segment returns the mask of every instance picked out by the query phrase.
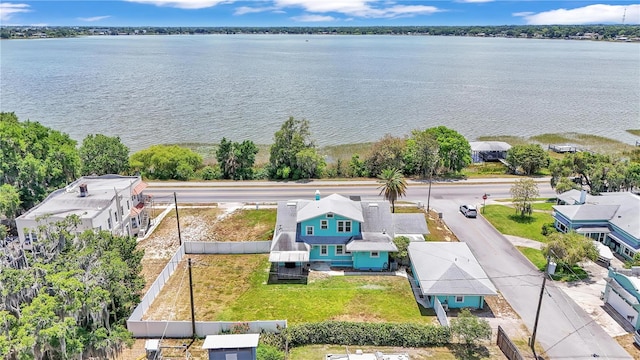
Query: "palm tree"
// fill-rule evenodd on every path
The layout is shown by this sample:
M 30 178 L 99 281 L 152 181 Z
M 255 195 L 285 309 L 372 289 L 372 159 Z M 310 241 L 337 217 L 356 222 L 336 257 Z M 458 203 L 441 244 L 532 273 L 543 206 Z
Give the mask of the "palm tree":
M 385 200 L 391 201 L 392 207 L 392 212 L 395 213 L 395 202 L 398 198 L 406 195 L 407 184 L 405 180 L 401 171 L 397 169 L 393 168 L 391 169 L 384 169 L 378 177 L 379 178 L 378 183 L 382 183 L 377 189 L 381 189 L 379 195 L 385 194 L 384 195 Z

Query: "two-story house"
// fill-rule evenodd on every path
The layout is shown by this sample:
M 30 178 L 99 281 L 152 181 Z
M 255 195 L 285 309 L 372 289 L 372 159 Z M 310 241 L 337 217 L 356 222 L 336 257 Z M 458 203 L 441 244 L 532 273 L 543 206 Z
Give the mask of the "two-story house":
M 630 192 L 612 192 L 594 196 L 589 194 L 585 191 L 571 190 L 558 196 L 558 205 L 553 206 L 553 213 L 555 228 L 562 232 L 575 231 L 602 243 L 626 258 L 631 259 L 636 252 L 640 251 L 640 197 Z
M 147 185 L 139 176 L 102 175 L 104 176 L 85 176 L 78 179 L 64 188 L 52 192 L 46 199 L 23 214 L 16 219 L 16 225 L 20 241 L 23 247 L 30 248 L 33 242 L 38 240 L 38 226 L 60 221 L 71 215 L 77 215 L 80 220 L 77 230 L 82 231 L 89 229 L 98 230 L 107 230 L 114 234 L 121 235 L 135 236 L 148 225 L 149 217 L 145 207 L 146 198 L 143 192 Z
M 315 200 L 300 199 L 278 203 L 277 217 L 270 255 L 270 261 L 276 265 L 280 278 L 300 276 L 313 262 L 326 264 L 333 267 L 353 268 L 357 270 L 378 271 L 389 269 L 390 265 L 389 253 L 397 251 L 393 238 L 402 235 L 410 237 L 414 241 L 424 240 L 423 234 L 428 233 L 424 214 L 391 214 L 390 205 L 387 201 L 361 201 L 358 197 L 349 198 L 336 194 L 322 198 L 317 191 Z

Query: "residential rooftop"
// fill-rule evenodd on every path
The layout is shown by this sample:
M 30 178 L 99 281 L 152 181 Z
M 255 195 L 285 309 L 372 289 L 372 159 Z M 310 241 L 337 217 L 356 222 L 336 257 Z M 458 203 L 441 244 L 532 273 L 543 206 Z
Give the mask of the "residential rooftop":
M 19 217 L 23 219 L 34 219 L 44 216 L 52 216 L 58 218 L 63 218 L 69 215 L 77 215 L 84 218 L 92 218 L 101 212 L 104 208 L 109 206 L 114 198 L 116 191 L 119 193 L 130 188 L 131 194 L 138 193 L 143 190 L 146 184 L 141 182 L 134 188 L 134 184 L 140 180 L 140 177 L 132 176 L 108 175 L 101 176 L 85 176 L 78 179 L 64 188 L 56 190 L 40 203 Z M 80 196 L 80 186 L 86 186 L 87 193 L 85 197 Z

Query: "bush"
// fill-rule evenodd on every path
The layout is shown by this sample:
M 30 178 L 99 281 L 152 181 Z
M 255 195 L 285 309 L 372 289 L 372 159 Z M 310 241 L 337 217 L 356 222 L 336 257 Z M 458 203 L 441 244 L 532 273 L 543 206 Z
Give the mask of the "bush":
M 542 225 L 541 234 L 545 236 L 547 236 L 557 231 L 554 225 L 554 223 L 546 223 Z
M 273 346 L 264 344 L 259 344 L 257 351 L 257 360 L 284 360 L 285 356 L 284 352 Z
M 200 177 L 204 180 L 216 180 L 221 178 L 221 173 L 220 169 L 218 165 L 214 165 L 216 166 L 206 166 L 202 169 L 200 173 Z
M 301 324 L 286 328 L 283 332 L 291 347 L 315 344 L 358 345 L 409 347 L 423 347 L 446 344 L 450 342 L 451 337 L 450 328 L 437 325 L 410 324 L 404 323 L 365 323 L 325 321 L 325 322 Z

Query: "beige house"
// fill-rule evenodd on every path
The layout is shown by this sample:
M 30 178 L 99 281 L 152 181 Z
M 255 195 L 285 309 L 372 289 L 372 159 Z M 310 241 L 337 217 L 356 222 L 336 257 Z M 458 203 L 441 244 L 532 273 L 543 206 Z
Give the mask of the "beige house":
M 143 191 L 148 185 L 137 176 L 104 175 L 102 176 L 85 176 L 78 179 L 64 188 L 52 192 L 46 199 L 17 218 L 16 223 L 20 242 L 24 248 L 29 249 L 33 241 L 37 241 L 37 229 L 39 225 L 56 222 L 64 219 L 70 215 L 77 215 L 80 219 L 79 231 L 91 229 L 99 231 L 106 230 L 116 235 L 137 236 L 147 228 L 149 221 L 146 205 L 149 201 L 149 197 L 144 195 Z

